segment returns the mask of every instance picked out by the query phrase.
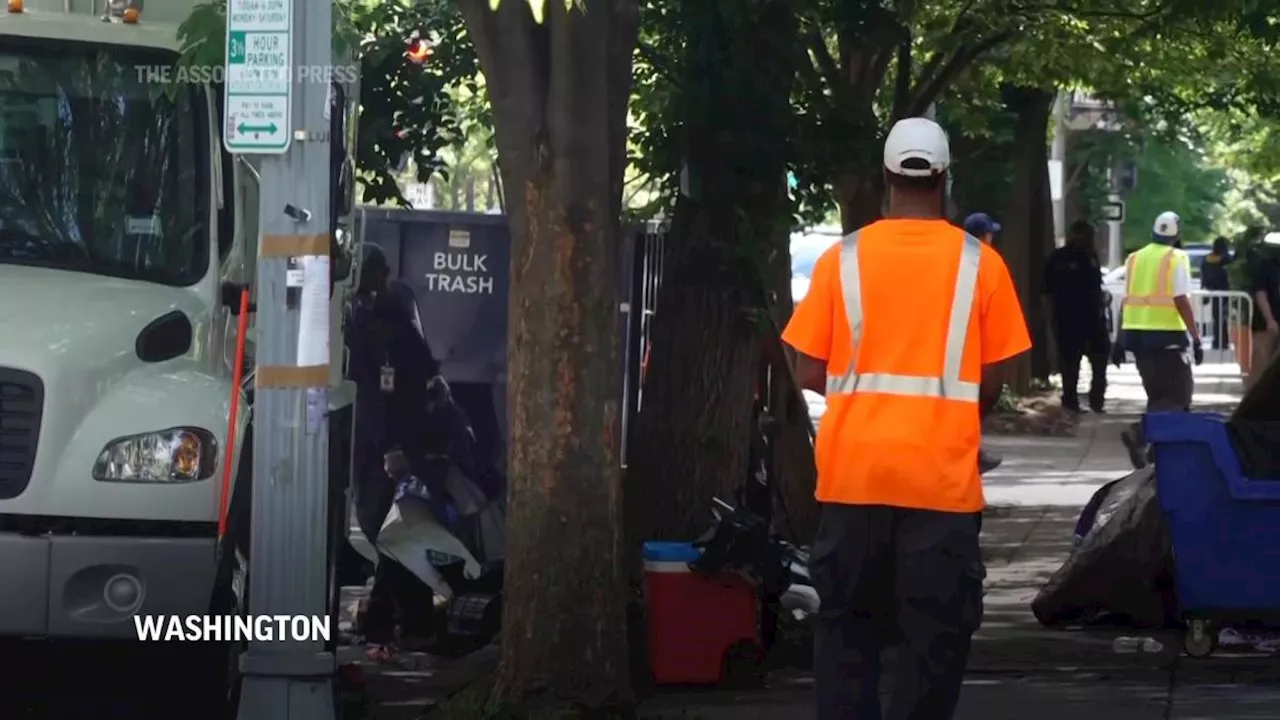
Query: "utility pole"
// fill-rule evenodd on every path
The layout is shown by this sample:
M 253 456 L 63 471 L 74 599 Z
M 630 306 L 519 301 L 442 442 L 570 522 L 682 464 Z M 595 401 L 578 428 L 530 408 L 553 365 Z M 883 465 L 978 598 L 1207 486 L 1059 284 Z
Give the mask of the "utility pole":
M 1055 246 L 1060 247 L 1064 245 L 1066 229 L 1066 199 L 1067 195 L 1066 180 L 1066 159 L 1068 126 L 1066 120 L 1070 104 L 1070 93 L 1059 90 L 1053 106 L 1053 137 L 1050 155 L 1050 180 Z
M 1123 215 L 1113 215 L 1108 221 L 1108 267 L 1113 269 L 1119 266 L 1123 260 L 1122 243 L 1122 233 Z M 1119 194 L 1120 182 L 1116 168 L 1113 166 L 1107 170 L 1107 179 L 1109 191 L 1107 204 L 1123 208 L 1123 199 Z
M 332 0 L 228 0 L 224 144 L 231 153 L 259 155 L 260 200 L 257 272 L 256 358 L 249 610 L 255 616 L 302 615 L 328 617 L 328 389 L 330 382 L 330 217 L 329 74 L 332 64 Z M 321 639 L 276 638 L 251 642 L 239 665 L 243 679 L 238 717 L 242 720 L 334 720 L 336 699 L 332 684 L 337 663 Z
M 1122 220 L 1113 219 L 1108 221 L 1108 267 L 1115 269 L 1123 262 Z M 1123 204 L 1123 198 L 1117 193 L 1110 193 L 1107 201 L 1112 204 Z

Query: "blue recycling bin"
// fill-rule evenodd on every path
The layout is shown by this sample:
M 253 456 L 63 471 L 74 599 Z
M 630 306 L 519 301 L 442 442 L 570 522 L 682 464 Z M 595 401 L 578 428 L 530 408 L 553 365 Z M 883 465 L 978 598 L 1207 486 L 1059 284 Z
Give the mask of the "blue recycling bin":
M 1167 519 L 1174 559 L 1178 598 L 1183 616 L 1207 620 L 1268 619 L 1280 618 L 1280 481 L 1245 477 L 1224 417 L 1207 413 L 1151 413 L 1144 418 L 1144 432 L 1153 446 L 1158 500 Z

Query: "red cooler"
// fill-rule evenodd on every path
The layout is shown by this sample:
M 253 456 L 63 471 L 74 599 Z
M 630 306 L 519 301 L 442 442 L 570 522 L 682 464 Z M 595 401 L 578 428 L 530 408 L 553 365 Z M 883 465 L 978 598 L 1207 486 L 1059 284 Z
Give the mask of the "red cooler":
M 729 661 L 745 652 L 756 654 L 760 645 L 757 595 L 754 586 L 740 575 L 728 574 L 707 578 L 692 572 L 688 564 L 699 557 L 700 551 L 689 543 L 649 542 L 643 548 L 650 662 L 655 682 L 662 685 L 719 683 Z

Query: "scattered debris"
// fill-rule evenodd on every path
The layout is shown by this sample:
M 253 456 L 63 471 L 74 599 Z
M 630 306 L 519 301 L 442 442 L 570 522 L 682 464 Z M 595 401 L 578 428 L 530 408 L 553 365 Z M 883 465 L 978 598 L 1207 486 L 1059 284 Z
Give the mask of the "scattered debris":
M 1027 435 L 1057 437 L 1075 437 L 1079 423 L 1079 416 L 1075 413 L 1065 410 L 1056 396 L 1044 395 L 1035 395 L 1026 397 L 1012 399 L 1008 406 L 998 410 L 988 417 L 984 424 L 984 432 L 991 434 L 1010 435 Z
M 1280 654 L 1280 629 L 1261 630 L 1241 629 L 1226 627 L 1219 632 L 1218 645 L 1224 649 L 1229 648 L 1234 651 L 1239 651 L 1251 648 L 1253 652 L 1268 654 Z

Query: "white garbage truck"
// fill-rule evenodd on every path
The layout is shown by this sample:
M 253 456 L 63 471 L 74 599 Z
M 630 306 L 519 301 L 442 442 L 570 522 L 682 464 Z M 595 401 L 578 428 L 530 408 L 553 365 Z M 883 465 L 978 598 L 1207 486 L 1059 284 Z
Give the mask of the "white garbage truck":
M 252 289 L 258 230 L 258 178 L 252 162 L 226 153 L 221 142 L 221 88 L 175 80 L 171 70 L 179 50 L 177 27 L 189 15 L 193 0 L 127 4 L 98 0 L 9 0 L 0 21 L 0 588 L 0 637 L 135 639 L 134 615 L 196 615 L 245 611 L 252 439 L 253 322 L 249 312 L 245 380 L 234 383 L 241 290 Z M 335 159 L 334 208 L 334 319 L 342 317 L 352 257 L 343 228 L 351 208 L 347 132 L 354 105 L 350 88 L 335 85 L 331 113 Z M 335 322 L 331 390 L 331 553 L 345 537 L 353 391 L 342 379 L 342 345 Z M 226 535 L 218 539 L 224 503 L 229 506 Z M 230 473 L 230 502 L 223 498 L 224 471 Z M 237 418 L 231 422 L 233 392 L 239 394 Z

